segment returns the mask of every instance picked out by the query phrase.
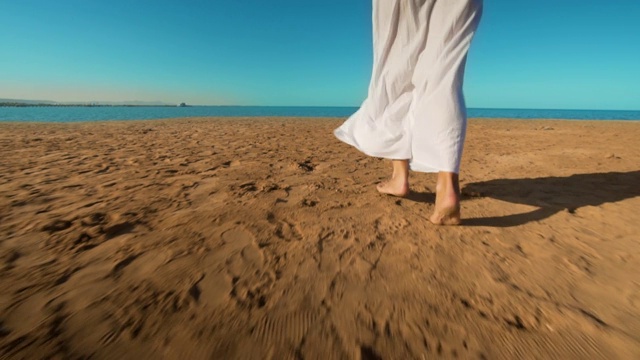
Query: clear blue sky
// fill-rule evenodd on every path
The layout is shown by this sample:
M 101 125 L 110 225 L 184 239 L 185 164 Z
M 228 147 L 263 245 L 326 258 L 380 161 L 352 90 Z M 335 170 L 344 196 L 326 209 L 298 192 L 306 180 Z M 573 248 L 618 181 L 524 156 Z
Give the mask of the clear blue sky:
M 0 0 L 0 97 L 65 101 L 120 100 L 155 100 L 198 104 L 358 106 L 365 96 L 371 68 L 371 0 L 171 0 L 144 1 L 140 0 Z M 484 17 L 470 53 L 465 87 L 468 105 L 472 107 L 600 109 L 640 109 L 640 0 L 485 0 Z

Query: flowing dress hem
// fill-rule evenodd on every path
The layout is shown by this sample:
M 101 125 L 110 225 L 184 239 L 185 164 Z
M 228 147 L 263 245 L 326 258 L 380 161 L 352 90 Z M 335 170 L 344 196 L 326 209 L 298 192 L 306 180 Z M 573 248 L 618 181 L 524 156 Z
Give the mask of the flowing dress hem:
M 340 128 L 334 129 L 334 134 L 337 139 L 355 148 L 361 152 L 368 156 L 387 159 L 390 160 L 404 160 L 406 159 L 391 158 L 387 155 L 384 155 L 370 151 L 366 150 L 359 146 L 352 136 Z M 416 172 L 431 173 L 446 172 L 459 173 L 459 169 L 442 169 L 422 163 L 418 163 L 409 158 L 405 160 L 409 160 L 410 170 Z

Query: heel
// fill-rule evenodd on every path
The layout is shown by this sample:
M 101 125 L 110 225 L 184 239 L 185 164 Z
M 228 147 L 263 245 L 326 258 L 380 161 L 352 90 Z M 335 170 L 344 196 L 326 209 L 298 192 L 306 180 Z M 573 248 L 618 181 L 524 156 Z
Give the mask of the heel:
M 442 225 L 451 226 L 460 225 L 461 221 L 460 210 L 460 206 L 452 206 L 454 207 L 449 207 L 442 210 L 437 213 L 435 213 L 428 219 L 435 225 Z

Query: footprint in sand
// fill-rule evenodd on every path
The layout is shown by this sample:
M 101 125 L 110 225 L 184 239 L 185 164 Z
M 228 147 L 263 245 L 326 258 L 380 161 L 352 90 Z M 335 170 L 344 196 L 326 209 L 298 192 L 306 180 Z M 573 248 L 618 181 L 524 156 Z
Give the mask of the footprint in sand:
M 139 279 L 146 279 L 153 276 L 160 267 L 171 260 L 169 252 L 157 249 L 155 249 L 142 254 L 129 264 L 127 265 L 126 274 Z
M 25 334 L 30 332 L 39 327 L 42 323 L 43 319 L 47 317 L 47 303 L 49 302 L 49 298 L 44 293 L 36 293 L 21 302 L 12 305 L 5 309 L 5 313 L 2 325 L 5 327 L 18 334 Z
M 224 231 L 221 236 L 223 245 L 212 250 L 202 263 L 202 268 L 204 276 L 197 285 L 200 291 L 200 302 L 216 306 L 224 304 L 228 299 L 232 298 L 241 304 L 251 306 L 263 306 L 266 300 L 262 290 L 265 284 L 264 256 L 251 233 L 243 228 L 237 227 Z
M 267 213 L 267 221 L 274 226 L 274 234 L 280 239 L 289 242 L 294 241 L 298 241 L 303 240 L 304 237 L 302 232 L 297 224 L 284 220 L 278 220 L 273 213 Z
M 376 233 L 383 234 L 394 234 L 410 226 L 410 222 L 406 219 L 398 218 L 393 219 L 386 216 L 385 217 L 381 217 L 375 220 L 374 224 L 375 230 L 376 228 Z

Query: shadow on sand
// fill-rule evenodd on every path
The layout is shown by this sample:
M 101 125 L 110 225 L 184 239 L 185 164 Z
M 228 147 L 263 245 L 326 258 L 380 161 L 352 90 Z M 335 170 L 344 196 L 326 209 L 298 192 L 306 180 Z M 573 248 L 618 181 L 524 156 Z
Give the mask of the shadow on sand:
M 462 190 L 462 200 L 480 197 L 487 197 L 504 201 L 538 207 L 538 209 L 530 212 L 497 217 L 463 219 L 463 226 L 478 226 L 507 227 L 516 226 L 547 218 L 562 211 L 573 212 L 584 206 L 596 206 L 640 196 L 640 170 L 630 172 L 619 172 L 580 174 L 564 177 L 527 178 L 521 179 L 499 179 L 467 184 Z M 407 199 L 420 202 L 434 202 L 434 195 L 427 193 L 412 193 Z

